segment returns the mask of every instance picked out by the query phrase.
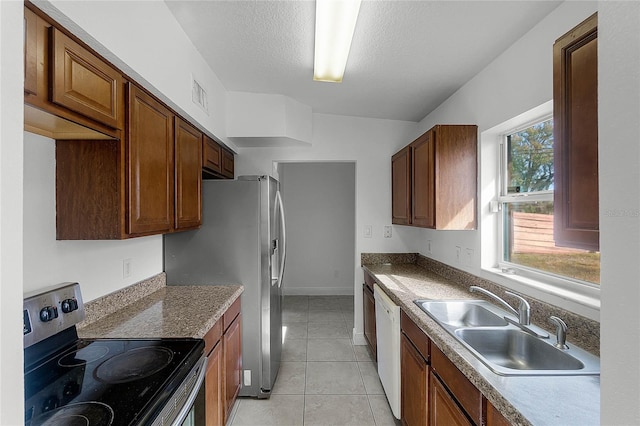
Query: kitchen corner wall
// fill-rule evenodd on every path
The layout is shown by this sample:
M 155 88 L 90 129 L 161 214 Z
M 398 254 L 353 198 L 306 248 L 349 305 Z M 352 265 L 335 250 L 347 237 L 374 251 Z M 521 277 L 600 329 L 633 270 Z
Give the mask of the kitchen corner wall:
M 162 236 L 143 237 L 120 241 L 56 241 L 55 141 L 35 134 L 24 132 L 24 252 L 23 256 L 24 268 L 24 292 L 38 290 L 51 285 L 69 281 L 80 283 L 85 302 L 107 294 L 162 272 Z M 130 259 L 131 273 L 130 277 L 123 277 L 123 259 Z

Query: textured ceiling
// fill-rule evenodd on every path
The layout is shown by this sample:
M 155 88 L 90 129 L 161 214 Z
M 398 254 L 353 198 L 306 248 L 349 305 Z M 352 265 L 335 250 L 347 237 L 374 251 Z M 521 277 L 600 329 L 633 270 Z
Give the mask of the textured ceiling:
M 227 90 L 286 95 L 313 108 L 314 112 L 377 118 L 419 121 L 447 98 L 562 2 L 556 1 L 406 1 L 363 0 L 343 83 L 313 82 L 314 20 L 316 4 L 312 1 L 216 1 L 164 0 L 175 17 Z

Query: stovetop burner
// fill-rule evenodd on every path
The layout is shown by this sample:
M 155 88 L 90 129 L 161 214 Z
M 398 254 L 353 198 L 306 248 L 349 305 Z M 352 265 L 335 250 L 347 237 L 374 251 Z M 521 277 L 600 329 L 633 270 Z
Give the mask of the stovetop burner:
M 45 413 L 34 419 L 32 424 L 37 424 L 45 426 L 109 426 L 113 423 L 114 415 L 113 409 L 104 403 L 92 401 L 93 402 L 87 402 L 70 404 Z
M 106 346 L 99 346 L 91 345 L 73 351 L 59 359 L 58 364 L 62 367 L 72 367 L 84 365 L 101 359 L 109 352 L 109 348 Z
M 173 352 L 165 347 L 158 347 L 148 346 L 129 350 L 112 357 L 98 366 L 95 372 L 96 378 L 107 383 L 118 384 L 139 380 L 152 375 L 158 372 L 167 366 L 173 358 Z
M 146 425 L 156 421 L 172 421 L 171 412 L 163 413 L 164 409 L 176 403 L 177 394 L 191 385 L 190 378 L 197 374 L 199 390 L 204 370 L 204 342 L 200 339 L 78 339 L 76 325 L 86 317 L 78 283 L 66 283 L 42 292 L 25 297 L 23 310 L 24 362 L 25 426 L 56 425 L 73 426 Z

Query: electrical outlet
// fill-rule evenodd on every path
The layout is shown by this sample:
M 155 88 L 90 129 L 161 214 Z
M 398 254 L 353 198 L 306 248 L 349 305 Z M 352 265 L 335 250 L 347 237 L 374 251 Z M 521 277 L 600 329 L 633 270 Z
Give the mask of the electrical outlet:
M 391 238 L 392 236 L 392 226 L 388 225 L 385 225 L 383 229 L 384 237 L 385 238 Z
M 428 254 L 432 254 L 432 244 L 431 240 L 427 240 L 427 252 Z
M 123 262 L 123 278 L 126 278 L 131 276 L 132 272 L 132 260 L 130 259 L 124 259 Z
M 461 254 L 461 248 L 460 246 L 456 246 L 456 262 L 460 262 Z
M 372 227 L 371 225 L 367 225 L 364 227 L 364 231 L 363 234 L 364 238 L 372 238 Z
M 473 265 L 472 264 L 473 255 L 474 251 L 472 248 L 466 248 L 466 264 L 469 266 Z

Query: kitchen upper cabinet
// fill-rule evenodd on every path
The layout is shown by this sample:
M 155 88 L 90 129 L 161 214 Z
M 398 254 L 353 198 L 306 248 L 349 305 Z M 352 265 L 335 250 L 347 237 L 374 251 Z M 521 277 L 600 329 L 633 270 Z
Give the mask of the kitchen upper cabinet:
M 124 81 L 122 75 L 116 70 L 56 28 L 52 27 L 51 32 L 51 62 L 50 66 L 51 78 L 51 101 L 57 104 L 111 127 L 123 129 L 124 114 L 123 89 Z
M 408 225 L 411 225 L 411 148 L 408 146 L 392 156 L 392 224 Z
M 554 144 L 554 216 L 554 237 L 556 245 L 595 251 L 599 251 L 599 202 L 598 179 L 598 101 L 597 88 L 598 84 L 597 67 L 597 14 L 594 14 L 555 42 L 553 52 Z
M 38 68 L 37 61 L 37 29 L 38 17 L 34 12 L 26 8 L 24 10 L 24 92 L 30 94 L 37 95 L 37 72 Z
M 196 228 L 201 224 L 201 178 L 202 134 L 145 91 L 130 83 L 127 90 L 128 113 L 126 139 L 122 141 L 56 140 L 56 155 L 57 239 L 120 239 L 165 233 Z
M 153 234 L 169 232 L 173 226 L 174 200 L 174 115 L 169 109 L 145 92 L 130 83 L 128 87 L 128 107 L 127 158 L 128 213 L 127 234 Z
M 392 157 L 392 223 L 446 230 L 470 230 L 476 228 L 477 170 L 477 125 L 436 125 Z
M 235 171 L 234 167 L 235 165 L 234 158 L 234 154 L 229 150 L 222 148 L 222 175 L 226 178 L 233 179 L 235 175 Z
M 175 124 L 175 229 L 180 230 L 199 227 L 202 222 L 202 175 L 201 171 L 202 147 L 202 133 L 180 118 L 176 116 Z
M 55 139 L 120 139 L 124 124 L 125 109 L 124 100 L 124 78 L 121 73 L 105 61 L 94 54 L 61 29 L 55 26 L 35 8 L 24 7 L 24 70 L 25 130 Z
M 202 158 L 202 162 L 203 176 L 206 178 L 219 178 L 234 179 L 234 154 L 217 143 L 217 142 L 205 135 L 204 136 L 202 146 L 203 153 Z
M 363 304 L 364 336 L 374 360 L 377 360 L 377 346 L 376 323 L 375 303 L 373 286 L 375 282 L 373 278 L 369 273 L 365 272 L 364 277 L 365 282 L 363 285 Z
M 202 144 L 203 149 L 202 164 L 203 171 L 209 174 L 218 175 L 222 175 L 222 147 L 212 139 L 205 135 Z

